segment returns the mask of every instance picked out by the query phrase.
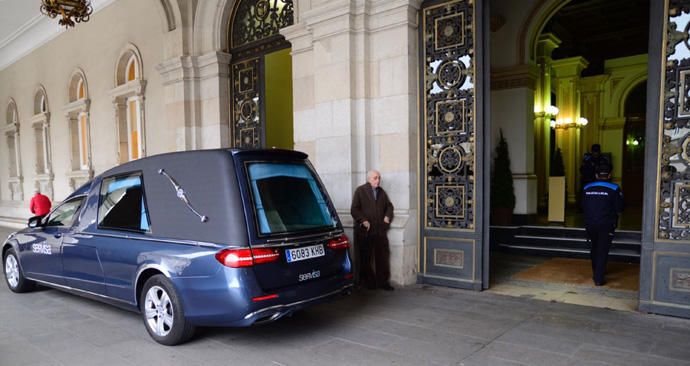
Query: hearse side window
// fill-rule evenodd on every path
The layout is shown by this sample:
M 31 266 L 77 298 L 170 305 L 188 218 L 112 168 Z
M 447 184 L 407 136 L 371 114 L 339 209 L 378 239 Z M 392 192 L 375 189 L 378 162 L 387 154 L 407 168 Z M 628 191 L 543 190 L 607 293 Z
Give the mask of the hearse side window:
M 336 226 L 329 209 L 328 204 L 313 174 L 306 165 L 297 163 L 278 163 L 262 162 L 262 163 L 248 163 L 248 172 L 256 217 L 260 234 L 271 234 L 318 229 Z
M 101 186 L 99 207 L 98 212 L 98 223 L 99 227 L 106 228 L 142 231 L 148 231 L 150 227 L 143 193 L 141 176 L 138 174 L 133 175 L 114 177 L 104 179 Z
M 47 219 L 46 226 L 71 226 L 73 223 L 84 199 L 84 197 L 79 197 L 63 203 L 54 210 Z

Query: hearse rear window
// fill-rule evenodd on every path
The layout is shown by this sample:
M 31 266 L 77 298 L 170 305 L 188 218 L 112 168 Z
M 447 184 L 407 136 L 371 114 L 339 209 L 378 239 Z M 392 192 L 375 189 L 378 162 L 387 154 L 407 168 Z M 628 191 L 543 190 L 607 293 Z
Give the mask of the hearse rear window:
M 142 187 L 141 176 L 137 174 L 133 175 L 107 178 L 103 180 L 101 188 L 101 199 L 98 211 L 99 227 L 118 229 L 141 231 L 146 231 L 150 228 Z
M 309 230 L 331 227 L 335 225 L 326 200 L 313 174 L 306 165 L 295 163 L 278 163 L 260 162 L 262 163 L 248 163 L 248 172 L 253 199 L 254 207 L 260 234 L 271 234 Z

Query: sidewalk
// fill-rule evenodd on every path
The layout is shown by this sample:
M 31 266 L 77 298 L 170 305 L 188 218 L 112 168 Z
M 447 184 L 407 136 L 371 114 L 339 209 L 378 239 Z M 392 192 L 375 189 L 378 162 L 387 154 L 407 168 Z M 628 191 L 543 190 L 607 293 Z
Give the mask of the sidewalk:
M 45 289 L 26 294 L 13 294 L 1 283 L 0 288 L 0 365 L 366 365 L 644 365 L 667 366 L 690 365 L 690 320 L 543 301 L 438 287 L 414 286 L 390 292 L 367 290 L 300 312 L 294 316 L 267 325 L 244 329 L 218 328 L 201 329 L 190 343 L 175 347 L 160 346 L 149 339 L 139 315 L 55 290 Z

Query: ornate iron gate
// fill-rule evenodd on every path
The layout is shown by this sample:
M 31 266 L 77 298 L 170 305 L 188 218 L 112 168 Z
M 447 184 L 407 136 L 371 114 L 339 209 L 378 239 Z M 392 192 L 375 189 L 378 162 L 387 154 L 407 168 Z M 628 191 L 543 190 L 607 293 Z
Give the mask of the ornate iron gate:
M 645 203 L 643 227 L 643 246 L 641 263 L 640 310 L 686 317 L 690 317 L 690 42 L 690 0 L 666 0 L 652 3 L 650 27 L 651 36 L 647 110 L 651 112 L 647 129 L 647 143 L 646 162 L 654 162 L 645 166 Z
M 420 213 L 422 221 L 419 272 L 421 282 L 480 289 L 483 281 L 484 210 L 484 132 L 488 126 L 484 108 L 484 88 L 486 84 L 484 73 L 486 58 L 477 56 L 486 50 L 481 23 L 483 1 L 456 0 L 452 1 L 427 1 L 420 10 L 420 87 L 421 93 L 420 114 L 420 179 Z

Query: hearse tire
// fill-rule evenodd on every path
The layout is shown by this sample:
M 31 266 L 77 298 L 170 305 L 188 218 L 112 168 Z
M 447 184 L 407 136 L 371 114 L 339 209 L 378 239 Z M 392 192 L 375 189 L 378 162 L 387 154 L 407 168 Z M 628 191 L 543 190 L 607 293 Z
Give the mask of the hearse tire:
M 146 281 L 140 296 L 140 310 L 144 324 L 150 336 L 157 342 L 164 345 L 171 346 L 183 343 L 190 339 L 193 336 L 195 328 L 184 316 L 184 310 L 178 295 L 171 281 L 163 275 L 158 274 L 153 276 Z
M 3 259 L 3 268 L 6 282 L 10 290 L 16 293 L 21 293 L 28 292 L 34 289 L 35 285 L 34 281 L 29 280 L 24 277 L 19 261 L 14 249 L 10 249 L 5 252 Z

